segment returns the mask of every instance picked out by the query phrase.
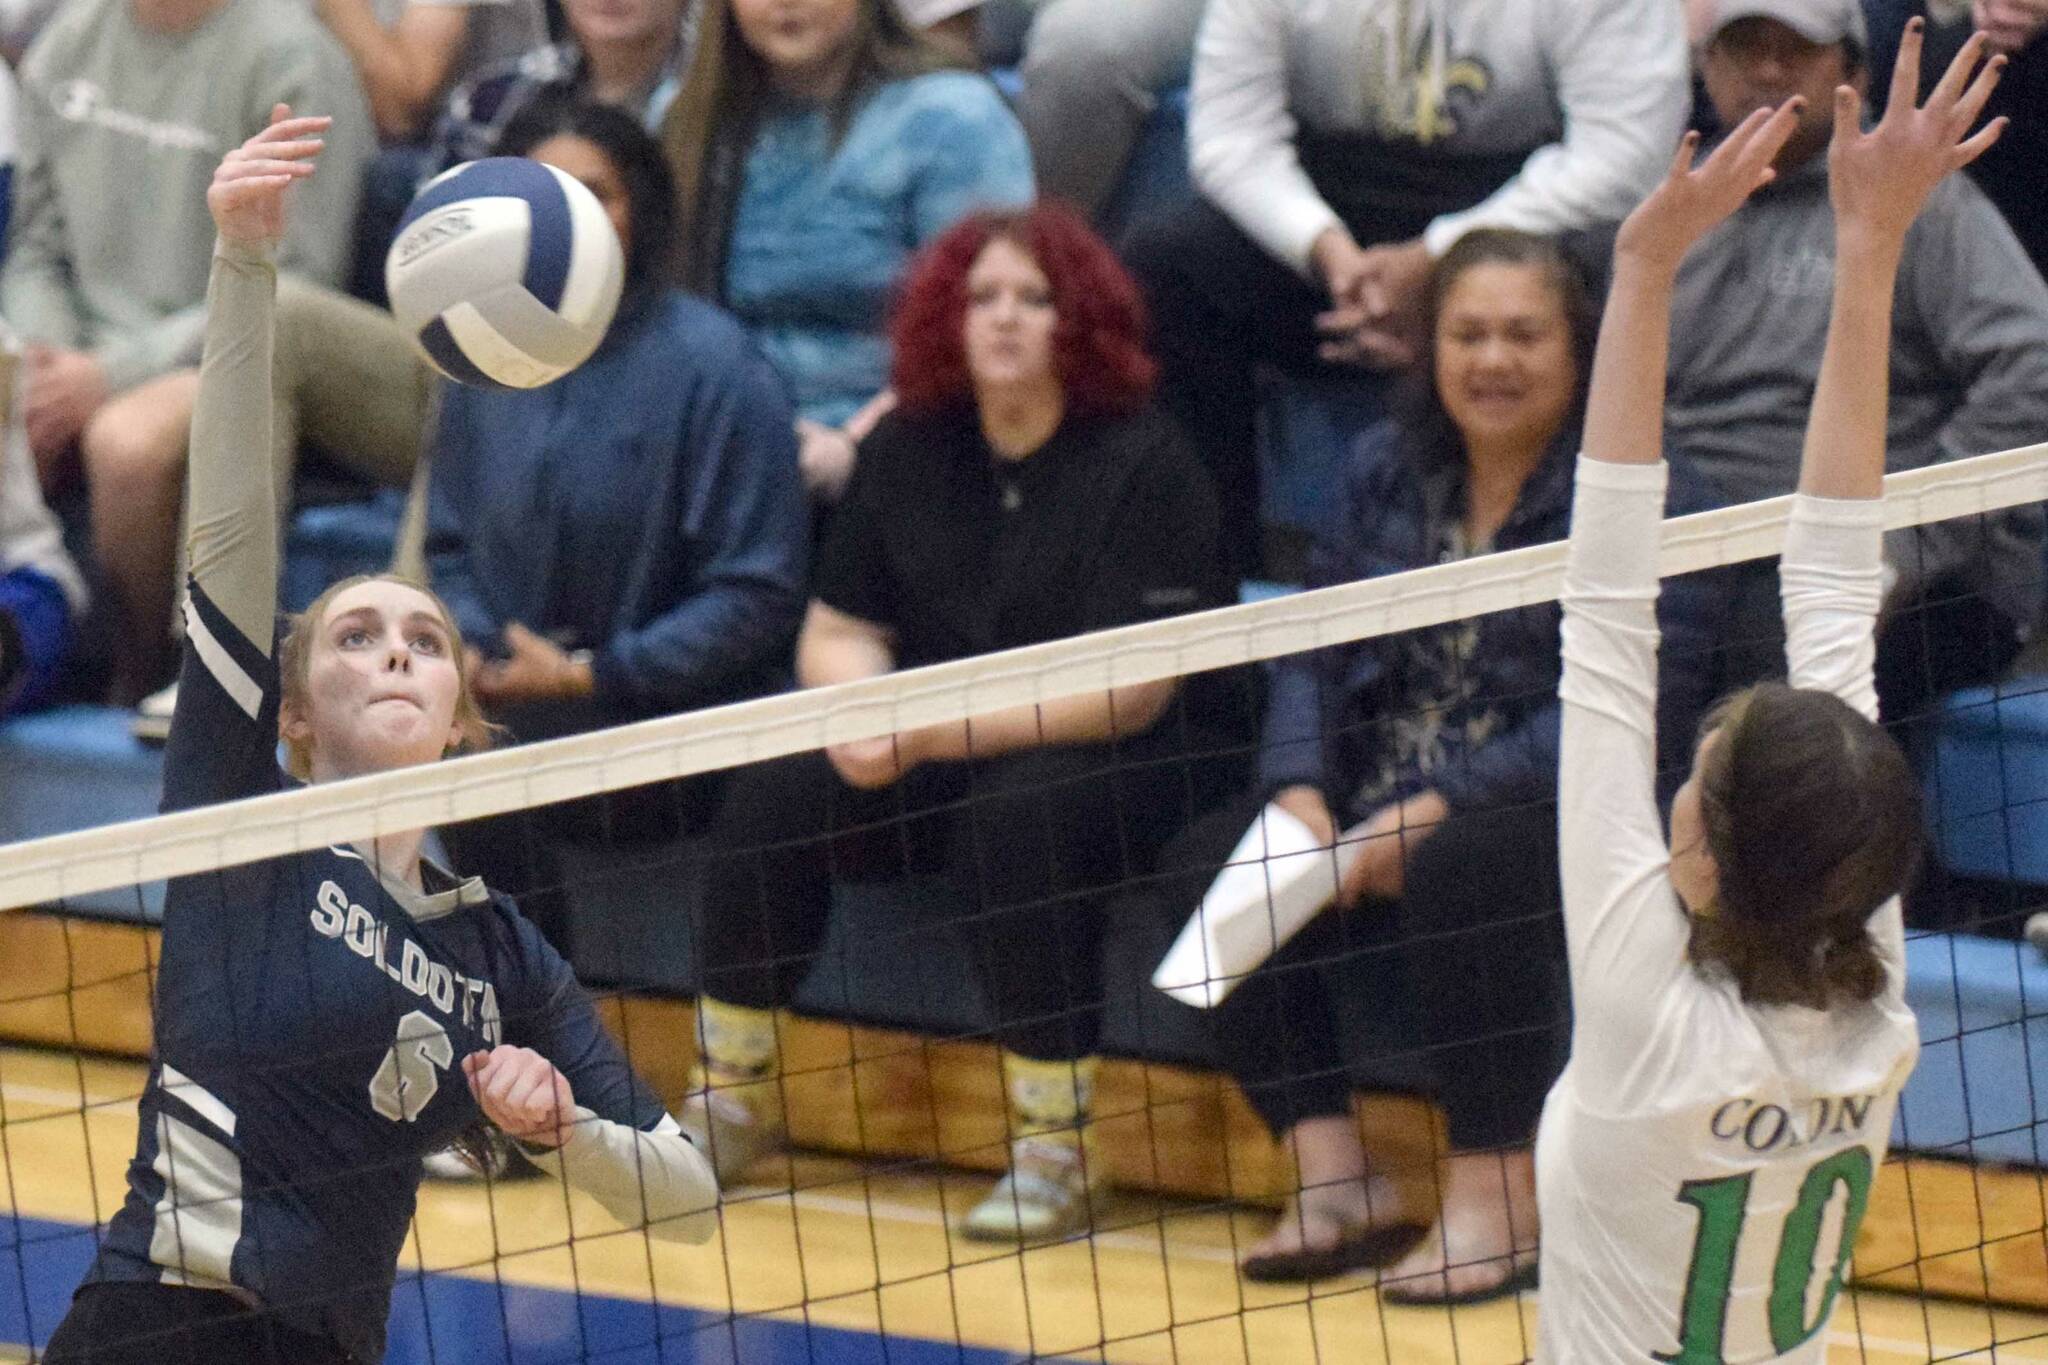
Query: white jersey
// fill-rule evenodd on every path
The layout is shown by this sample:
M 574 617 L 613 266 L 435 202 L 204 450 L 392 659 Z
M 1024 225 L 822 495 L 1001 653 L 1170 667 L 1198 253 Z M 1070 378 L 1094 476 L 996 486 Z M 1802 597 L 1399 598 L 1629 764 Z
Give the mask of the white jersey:
M 1701 974 L 1687 960 L 1690 925 L 1668 877 L 1668 855 L 1654 794 L 1657 550 L 1666 466 L 1580 461 L 1565 598 L 1560 840 L 1575 1019 L 1571 1060 L 1548 1099 L 1536 1143 L 1542 1227 L 1539 1362 L 1676 1362 L 1688 1365 L 1823 1361 L 1831 1315 L 1903 1086 L 1919 1051 L 1914 1019 L 1904 1000 L 1903 924 L 1896 899 L 1870 921 L 1889 969 L 1887 987 L 1873 1003 L 1830 1011 L 1745 1005 L 1733 984 Z M 1828 690 L 1874 718 L 1874 624 L 1881 597 L 1882 502 L 1797 498 L 1781 570 L 1792 684 Z

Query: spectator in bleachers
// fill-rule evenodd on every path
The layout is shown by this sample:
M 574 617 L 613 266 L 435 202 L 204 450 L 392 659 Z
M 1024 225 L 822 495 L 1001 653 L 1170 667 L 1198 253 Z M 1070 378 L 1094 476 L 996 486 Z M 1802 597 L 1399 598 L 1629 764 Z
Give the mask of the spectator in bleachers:
M 678 272 L 686 286 L 727 306 L 746 323 L 793 393 L 807 487 L 826 502 L 838 498 L 851 472 L 855 447 L 891 404 L 886 306 L 912 255 L 974 209 L 1022 207 L 1034 197 L 1029 151 L 1015 117 L 986 77 L 955 69 L 907 28 L 890 0 L 822 0 L 793 9 L 769 0 L 708 0 L 697 60 L 669 117 L 665 135 L 680 194 Z
M 981 27 L 980 19 L 985 0 L 891 0 L 903 21 L 930 41 L 949 50 L 963 61 L 972 61 L 979 56 Z
M 41 28 L 55 12 L 63 0 L 0 0 L 0 60 L 12 65 L 18 63 Z
M 19 88 L 11 66 L 0 61 L 0 264 L 5 260 L 7 227 L 12 204 L 12 186 L 18 150 Z
M 1499 1291 L 1533 1260 L 1536 1217 L 1530 1138 L 1563 1056 L 1563 960 L 1555 834 L 1560 610 L 1551 602 L 1286 657 L 1276 665 L 1256 785 L 1191 828 L 1162 857 L 1184 914 L 1269 800 L 1298 818 L 1322 841 L 1361 841 L 1337 900 L 1272 961 L 1242 981 L 1215 1014 L 1216 1034 L 1253 1107 L 1293 1151 L 1302 1185 L 1270 1234 L 1247 1251 L 1242 1268 L 1254 1279 L 1310 1279 L 1407 1255 L 1381 1277 L 1383 1297 L 1425 1301 Z M 1391 574 L 1563 539 L 1596 321 L 1584 284 L 1551 239 L 1483 228 L 1463 236 L 1438 259 L 1425 290 L 1424 357 L 1394 418 L 1361 438 L 1348 460 L 1338 517 L 1312 559 L 1311 588 Z M 1438 1216 L 1417 1220 L 1368 1157 L 1350 1106 L 1354 1088 L 1411 1082 L 1383 1072 L 1379 1052 L 1418 1053 L 1447 1115 L 1452 1155 L 1441 1172 Z M 1372 1026 L 1346 1036 L 1339 1020 L 1364 1012 Z M 1437 1230 L 1416 1244 L 1415 1221 Z
M 596 355 L 558 382 L 528 392 L 449 387 L 432 458 L 432 580 L 465 636 L 482 654 L 474 685 L 490 719 L 524 742 L 719 704 L 781 689 L 804 603 L 810 538 L 789 409 L 778 379 L 730 316 L 661 283 L 675 194 L 660 147 L 629 113 L 558 92 L 534 101 L 505 132 L 506 154 L 532 156 L 578 177 L 604 204 L 628 254 L 627 285 L 616 319 Z M 616 799 L 547 808 L 537 828 L 528 812 L 447 830 L 458 867 L 493 869 L 494 883 L 515 894 L 558 889 L 545 837 L 595 830 L 608 840 L 670 836 L 697 824 L 710 787 L 702 781 L 622 792 Z M 553 896 L 533 896 L 521 905 L 550 934 L 559 930 Z
M 1554 233 L 1622 215 L 1661 177 L 1685 117 L 1688 71 L 1680 11 L 1671 0 L 1454 0 L 1422 6 L 1387 0 L 1209 0 L 1194 58 L 1189 148 L 1201 201 L 1139 220 L 1125 249 L 1154 309 L 1166 402 L 1195 435 L 1223 496 L 1227 547 L 1240 571 L 1259 563 L 1254 369 L 1263 363 L 1300 373 L 1335 364 L 1396 368 L 1413 358 L 1419 295 L 1433 257 L 1478 225 Z
M 87 594 L 83 581 L 65 548 L 58 523 L 43 502 L 19 410 L 20 386 L 14 373 L 14 356 L 0 358 L 0 477 L 0 718 L 31 709 L 50 699 L 56 689 Z
M 781 1135 L 774 1009 L 788 1005 L 823 944 L 833 882 L 891 882 L 913 873 L 942 873 L 974 912 L 961 928 L 975 943 L 1004 1061 L 1014 1137 L 1011 1174 L 965 1220 L 967 1236 L 1012 1240 L 1085 1230 L 1104 1178 L 1088 1169 L 1104 896 L 1121 880 L 1142 873 L 1214 766 L 1182 762 L 1189 727 L 1204 724 L 1203 684 L 1162 682 L 946 723 L 762 763 L 734 773 L 712 833 L 699 935 L 705 1073 L 680 1118 L 704 1137 L 728 1182 Z M 828 528 L 796 659 L 800 684 L 822 687 L 1222 604 L 1228 588 L 1216 571 L 1214 494 L 1182 436 L 1149 402 L 1156 367 L 1143 348 L 1142 302 L 1110 251 L 1071 210 L 1044 204 L 1021 214 L 977 214 L 939 239 L 914 265 L 894 324 L 897 407 L 862 444 L 852 481 Z
M 548 92 L 566 92 L 629 110 L 655 130 L 677 92 L 694 33 L 700 0 L 562 0 L 565 34 L 560 42 L 545 42 L 545 30 L 534 33 L 533 41 L 508 53 L 495 41 L 488 52 L 497 59 L 464 71 L 424 142 L 389 145 L 375 159 L 366 185 L 355 268 L 348 292 L 378 307 L 386 305 L 383 259 L 419 183 L 462 162 L 495 155 L 503 130 L 531 101 Z M 451 0 L 411 0 L 408 18 L 433 18 L 445 28 L 448 19 L 439 13 Z M 498 11 L 508 0 L 452 0 Z M 505 10 L 497 29 L 510 30 L 516 10 Z M 321 0 L 327 4 L 363 5 L 366 0 Z M 509 0 L 518 6 L 535 0 Z
M 1837 83 L 1868 84 L 1865 17 L 1855 0 L 1721 0 L 1701 66 L 1721 124 L 1730 127 L 1756 108 L 1802 94 L 1808 102 L 1800 127 L 1777 160 L 1776 177 L 1688 256 L 1676 286 L 1666 440 L 1673 464 L 1711 483 L 1722 501 L 1739 502 L 1788 493 L 1796 481 L 1805 412 L 1815 387 L 1828 316 L 1834 262 L 1826 151 Z M 1893 334 L 1887 463 L 1895 471 L 2031 444 L 2048 434 L 2048 290 L 2008 226 L 1972 180 L 1957 175 L 1936 190 L 1906 241 Z M 1891 583 L 1879 635 L 1878 685 L 1888 722 L 1909 722 L 1945 691 L 2001 673 L 2041 613 L 2043 516 L 2038 504 L 1891 533 L 1885 546 Z M 1730 632 L 1745 648 L 1725 653 L 1724 686 L 1739 686 L 1782 668 L 1775 563 L 1767 560 L 1733 573 Z
M 371 129 L 346 54 L 303 6 L 267 0 L 74 0 L 45 27 L 24 62 L 21 146 L 8 256 L 0 277 L 0 314 L 26 340 L 26 431 L 46 489 L 64 480 L 82 454 L 97 556 L 121 619 L 118 694 L 132 701 L 169 676 L 173 568 L 184 461 L 214 233 L 203 194 L 219 154 L 261 130 L 274 103 L 332 111 L 337 117 L 321 165 L 282 248 L 281 265 L 323 283 L 341 279 Z M 167 68 L 189 73 L 189 79 L 163 80 Z
M 541 0 L 313 0 L 317 13 L 352 57 L 382 139 L 399 142 L 412 140 L 450 85 L 471 78 L 487 67 L 517 57 L 546 43 L 547 27 Z
M 658 129 L 677 93 L 693 47 L 703 0 L 562 0 L 567 33 L 561 42 L 543 45 L 484 71 L 452 93 L 433 133 L 423 170 L 432 175 L 462 162 L 497 154 L 504 128 L 531 102 L 546 93 L 564 91 L 633 112 L 650 131 Z
M 1098 215 L 1124 179 L 1130 157 L 1162 91 L 1187 81 L 1204 0 L 1122 0 L 1112 5 L 1093 0 L 1042 0 L 1025 38 L 1018 112 L 1031 146 L 1041 194 L 1065 198 Z

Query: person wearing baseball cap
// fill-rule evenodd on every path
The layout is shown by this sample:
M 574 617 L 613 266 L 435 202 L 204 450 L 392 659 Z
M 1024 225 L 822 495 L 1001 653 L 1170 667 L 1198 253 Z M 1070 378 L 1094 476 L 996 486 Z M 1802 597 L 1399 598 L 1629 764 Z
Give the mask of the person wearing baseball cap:
M 1732 128 L 1756 110 L 1804 98 L 1799 125 L 1773 161 L 1776 177 L 1698 245 L 1680 272 L 1675 292 L 1666 415 L 1671 460 L 1733 504 L 1790 493 L 1796 481 L 1803 428 L 1824 344 L 1835 268 L 1827 150 L 1837 85 L 1866 90 L 1871 37 L 1860 0 L 1710 0 L 1714 16 L 1698 55 L 1701 75 L 1719 127 Z M 1887 469 L 1900 471 L 2030 444 L 2048 430 L 2048 288 L 2004 218 L 1969 177 L 1955 175 L 1936 189 L 1905 243 L 1892 343 Z M 1885 545 L 1890 585 L 1878 639 L 1878 685 L 1886 716 L 1919 717 L 1946 691 L 1998 677 L 2041 612 L 2044 519 L 2039 504 L 1889 534 Z M 1719 597 L 1728 613 L 1723 639 L 1746 642 L 1721 661 L 1722 689 L 1754 683 L 1773 666 L 1780 609 L 1774 567 L 1769 561 L 1730 571 Z
M 1780 175 L 1809 161 L 1827 142 L 1831 128 L 1833 90 L 1845 83 L 1866 94 L 1869 39 L 1861 0 L 1710 0 L 1712 18 L 1699 63 L 1702 79 L 1722 127 L 1734 127 L 1754 109 L 1779 106 L 1796 95 L 1806 100 L 1798 127 L 1779 155 L 1777 166 Z

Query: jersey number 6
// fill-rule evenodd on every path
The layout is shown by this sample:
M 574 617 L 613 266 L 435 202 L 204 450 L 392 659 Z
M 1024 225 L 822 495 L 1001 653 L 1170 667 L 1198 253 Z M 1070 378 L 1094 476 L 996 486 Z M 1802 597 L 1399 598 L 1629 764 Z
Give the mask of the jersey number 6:
M 1827 1322 L 1843 1281 L 1868 1199 L 1872 1175 L 1871 1156 L 1864 1147 L 1850 1147 L 1816 1163 L 1805 1172 L 1797 1201 L 1782 1225 L 1768 1306 L 1769 1328 L 1773 1352 L 1783 1355 L 1812 1337 Z M 1700 1218 L 1681 1316 L 1681 1345 L 1677 1353 L 1655 1353 L 1655 1359 L 1677 1365 L 1722 1365 L 1729 1294 L 1754 1171 L 1744 1175 L 1682 1184 L 1678 1199 L 1698 1209 Z M 1838 1185 L 1847 1190 L 1840 1242 L 1829 1265 L 1818 1311 L 1810 1321 L 1806 1311 L 1823 1217 Z
M 440 1089 L 440 1072 L 453 1065 L 454 1049 L 442 1025 L 420 1010 L 407 1013 L 398 1023 L 396 1041 L 384 1056 L 368 1087 L 374 1110 L 393 1122 L 415 1122 Z

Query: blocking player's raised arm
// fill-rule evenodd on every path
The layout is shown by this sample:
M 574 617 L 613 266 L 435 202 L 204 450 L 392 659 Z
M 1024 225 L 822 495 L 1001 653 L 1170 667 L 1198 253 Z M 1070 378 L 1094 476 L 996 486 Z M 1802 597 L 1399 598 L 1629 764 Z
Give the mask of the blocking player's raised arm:
M 1870 718 L 1878 716 L 1873 671 L 1881 570 L 1882 515 L 1874 504 L 1883 494 L 1894 293 L 1908 231 L 1937 185 L 1987 150 L 2006 126 L 2003 118 L 1971 134 L 2003 70 L 2004 57 L 1986 59 L 1986 38 L 1980 32 L 1965 45 L 1923 105 L 1917 104 L 1923 25 L 1916 19 L 1902 36 L 1885 117 L 1866 132 L 1860 95 L 1846 85 L 1837 90 L 1828 160 L 1830 193 L 1835 211 L 1836 269 L 1828 335 L 1804 442 L 1797 504 L 1781 568 L 1792 684 L 1832 691 Z
M 1617 239 L 1615 273 L 1594 360 L 1572 526 L 1564 604 L 1559 821 L 1568 947 L 1582 1024 L 1596 984 L 1629 980 L 1627 965 L 1646 953 L 1672 965 L 1683 959 L 1683 923 L 1675 914 L 1658 916 L 1645 908 L 1667 856 L 1654 791 L 1659 522 L 1663 511 L 1662 414 L 1672 295 L 1678 268 L 1692 245 L 1770 178 L 1770 163 L 1796 123 L 1797 105 L 1752 115 L 1697 167 L 1695 136 L 1681 144 L 1665 182 L 1628 218 Z

